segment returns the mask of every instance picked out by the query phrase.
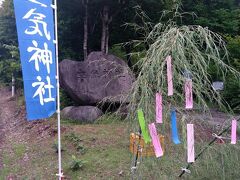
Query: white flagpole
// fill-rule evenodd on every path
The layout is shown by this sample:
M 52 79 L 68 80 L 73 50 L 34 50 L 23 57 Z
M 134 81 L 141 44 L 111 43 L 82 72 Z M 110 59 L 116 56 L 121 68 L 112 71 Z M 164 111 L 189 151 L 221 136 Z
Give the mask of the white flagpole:
M 58 50 L 58 32 L 57 9 L 57 0 L 54 0 L 54 6 L 55 14 L 54 12 L 55 30 L 55 35 L 56 59 L 56 70 L 57 88 L 57 111 L 58 129 L 58 165 L 59 163 L 58 172 L 59 180 L 61 180 L 63 176 L 62 172 L 61 155 L 61 132 L 60 115 L 60 103 L 59 82 L 59 67 Z

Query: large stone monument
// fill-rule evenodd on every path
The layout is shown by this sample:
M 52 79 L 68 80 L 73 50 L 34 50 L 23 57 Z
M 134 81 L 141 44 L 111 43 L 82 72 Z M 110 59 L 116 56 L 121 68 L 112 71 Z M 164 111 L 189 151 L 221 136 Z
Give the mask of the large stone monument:
M 100 52 L 92 52 L 88 57 L 86 61 L 81 61 L 83 62 L 68 60 L 64 60 L 59 64 L 60 72 L 60 83 L 61 87 L 65 89 L 72 99 L 80 105 L 95 105 L 104 100 L 105 101 L 111 103 L 118 103 L 122 101 L 130 91 L 134 80 L 134 76 L 132 72 L 126 63 L 121 59 L 113 55 L 104 55 Z

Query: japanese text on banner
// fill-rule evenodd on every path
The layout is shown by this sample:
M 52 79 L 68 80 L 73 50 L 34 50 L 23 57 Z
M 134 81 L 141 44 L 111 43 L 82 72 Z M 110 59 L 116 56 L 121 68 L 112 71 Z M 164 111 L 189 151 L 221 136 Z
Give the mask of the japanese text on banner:
M 17 25 L 18 34 L 18 38 L 20 53 L 23 74 L 24 86 L 24 91 L 26 102 L 27 113 L 27 117 L 29 120 L 40 119 L 49 117 L 56 112 L 56 74 L 55 55 L 54 32 L 53 9 L 51 5 L 52 1 L 50 0 L 14 0 L 15 13 Z

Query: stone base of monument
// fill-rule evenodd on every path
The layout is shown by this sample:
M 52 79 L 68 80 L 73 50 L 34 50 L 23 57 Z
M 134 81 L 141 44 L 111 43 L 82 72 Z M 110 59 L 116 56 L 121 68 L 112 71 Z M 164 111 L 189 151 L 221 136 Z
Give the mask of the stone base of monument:
M 73 106 L 69 106 L 69 107 L 64 108 L 61 112 L 62 117 L 64 118 L 73 120 L 78 121 L 84 123 L 92 123 L 97 119 L 103 115 L 103 113 L 99 108 L 92 106 L 76 106 L 78 107 Z

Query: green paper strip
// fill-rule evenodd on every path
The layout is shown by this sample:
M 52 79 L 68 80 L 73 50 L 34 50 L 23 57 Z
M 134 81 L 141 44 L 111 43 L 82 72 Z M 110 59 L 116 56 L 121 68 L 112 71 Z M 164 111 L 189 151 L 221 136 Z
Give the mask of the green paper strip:
M 144 140 L 144 141 L 146 144 L 152 141 L 151 140 L 151 139 L 149 135 L 148 128 L 146 128 L 146 125 L 143 112 L 140 108 L 138 111 L 138 118 L 140 126 Z

